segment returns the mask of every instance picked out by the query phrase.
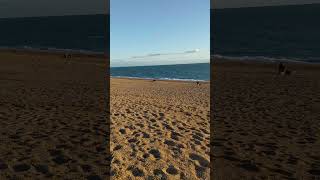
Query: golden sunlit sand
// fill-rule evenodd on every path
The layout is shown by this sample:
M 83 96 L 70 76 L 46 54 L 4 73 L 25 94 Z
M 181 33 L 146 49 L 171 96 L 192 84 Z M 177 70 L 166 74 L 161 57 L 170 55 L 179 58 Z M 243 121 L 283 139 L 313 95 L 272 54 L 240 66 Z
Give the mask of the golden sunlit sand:
M 197 87 L 196 82 L 160 81 L 111 78 L 111 136 L 111 152 L 113 157 L 111 167 L 112 179 L 209 179 L 210 168 L 210 144 L 209 110 L 210 94 L 210 84 L 206 82 Z

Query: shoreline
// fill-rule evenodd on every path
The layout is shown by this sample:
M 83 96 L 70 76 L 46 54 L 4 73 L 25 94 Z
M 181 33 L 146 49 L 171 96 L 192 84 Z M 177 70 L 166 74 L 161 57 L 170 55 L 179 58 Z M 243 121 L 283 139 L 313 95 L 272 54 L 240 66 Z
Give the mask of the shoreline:
M 23 48 L 14 48 L 0 47 L 0 53 L 8 53 L 27 54 L 35 54 L 40 55 L 38 54 L 49 55 L 59 55 L 70 54 L 74 57 L 85 57 L 83 56 L 98 58 L 110 58 L 108 57 L 110 56 L 103 52 L 96 52 L 87 50 L 83 50 L 63 49 L 58 49 L 51 48 L 53 49 L 47 48 Z
M 197 82 L 206 83 L 210 83 L 210 80 L 199 80 L 183 79 L 165 79 L 159 78 L 161 79 L 155 78 L 143 78 L 135 77 L 115 76 L 110 76 L 110 79 L 119 79 L 136 80 L 142 80 L 146 81 L 151 80 L 161 81 L 168 82 L 181 82 L 192 83 Z
M 255 71 L 259 70 L 264 71 L 265 68 L 272 68 L 274 72 L 278 71 L 278 65 L 280 61 L 278 62 L 262 61 L 256 60 L 258 61 L 248 60 L 228 60 L 218 58 L 212 59 L 211 68 L 211 74 L 217 73 L 215 71 L 222 66 L 225 66 L 230 68 L 234 68 L 243 66 L 249 68 L 258 68 Z M 286 62 L 282 62 L 288 67 L 290 71 L 302 72 L 300 71 L 304 68 L 306 68 L 313 71 L 315 70 L 319 70 L 320 66 L 320 63 L 307 63 L 301 62 L 290 61 Z M 212 76 L 211 79 L 213 78 Z
M 268 63 L 277 63 L 281 62 L 288 63 L 307 64 L 320 64 L 320 59 L 319 57 L 319 61 L 307 61 L 307 58 L 304 59 L 306 60 L 300 59 L 288 58 L 282 57 L 284 58 L 267 57 L 263 56 L 231 56 L 217 55 L 213 55 L 212 54 L 211 59 L 221 61 L 226 61 L 249 62 Z

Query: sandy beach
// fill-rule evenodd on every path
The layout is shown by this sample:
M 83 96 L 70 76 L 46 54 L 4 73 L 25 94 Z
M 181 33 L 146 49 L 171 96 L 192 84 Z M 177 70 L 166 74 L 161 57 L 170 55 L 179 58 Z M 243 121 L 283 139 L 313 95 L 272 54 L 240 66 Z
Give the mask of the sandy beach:
M 288 63 L 287 67 L 294 72 L 289 76 L 277 76 L 278 63 L 262 63 L 226 61 L 215 60 L 212 66 L 212 111 L 211 132 L 212 144 L 211 148 L 214 179 L 289 179 L 311 179 L 320 176 L 320 98 L 320 65 Z
M 204 83 L 199 86 L 194 82 L 170 81 L 129 79 L 111 78 L 111 102 L 110 106 L 111 110 L 111 143 L 110 145 L 112 157 L 111 168 L 112 179 L 210 179 L 210 132 L 209 117 L 210 87 L 210 83 Z
M 271 63 L 224 61 L 216 60 L 213 64 L 212 87 L 210 92 L 210 83 L 203 83 L 199 86 L 194 82 L 129 79 L 112 78 L 110 83 L 111 133 L 109 142 L 108 131 L 106 68 L 105 58 L 93 56 L 75 56 L 67 60 L 60 54 L 0 51 L 0 179 L 107 179 L 109 172 L 108 144 L 110 141 L 112 179 L 210 179 L 210 169 L 213 173 L 213 179 L 238 179 L 252 177 L 259 179 L 273 178 L 278 179 L 311 179 L 320 175 L 320 95 L 320 65 L 288 63 L 287 67 L 293 72 L 288 76 L 277 76 L 277 64 Z M 211 101 L 211 123 L 209 119 L 209 105 Z M 212 164 L 210 168 L 210 151 Z
M 16 51 L 0 51 L 0 144 L 0 179 L 104 179 L 108 176 L 107 140 L 108 134 L 106 104 L 106 71 L 107 67 L 105 58 L 83 55 L 78 55 L 67 60 L 61 54 L 57 54 Z

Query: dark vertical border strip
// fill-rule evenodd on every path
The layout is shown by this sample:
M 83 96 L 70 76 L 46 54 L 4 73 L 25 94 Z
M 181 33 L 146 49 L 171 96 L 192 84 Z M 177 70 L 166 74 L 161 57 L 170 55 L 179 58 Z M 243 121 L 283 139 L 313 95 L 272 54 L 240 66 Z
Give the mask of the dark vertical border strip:
M 105 81 L 105 94 L 106 120 L 106 135 L 105 139 L 106 143 L 106 150 L 107 156 L 106 160 L 108 161 L 108 165 L 107 170 L 108 174 L 107 179 L 110 179 L 111 169 L 111 159 L 112 161 L 110 150 L 110 131 L 111 133 L 110 126 L 110 78 L 110 0 L 106 0 L 106 18 L 105 23 L 106 21 L 105 34 L 105 35 L 106 55 L 105 53 L 106 61 L 106 73 L 104 77 Z
M 210 0 L 210 167 L 210 179 L 214 179 L 214 168 L 213 149 L 213 134 L 214 130 L 213 125 L 213 116 L 214 118 L 213 109 L 213 57 L 212 59 L 213 55 L 213 10 L 212 8 L 213 4 L 213 0 Z

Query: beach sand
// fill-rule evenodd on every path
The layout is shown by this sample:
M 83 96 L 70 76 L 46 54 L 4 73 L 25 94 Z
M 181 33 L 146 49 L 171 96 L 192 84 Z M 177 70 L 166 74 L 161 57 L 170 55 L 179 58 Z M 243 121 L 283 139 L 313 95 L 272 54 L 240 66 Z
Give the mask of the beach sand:
M 209 119 L 210 83 L 203 83 L 198 87 L 195 82 L 166 81 L 111 78 L 111 135 L 110 140 L 112 179 L 179 179 L 209 179 L 210 163 L 209 154 L 211 150 L 213 179 L 238 179 L 252 177 L 259 179 L 275 178 L 282 179 L 312 179 L 312 175 L 320 177 L 320 65 L 315 65 L 288 63 L 288 68 L 295 72 L 289 76 L 277 76 L 277 64 L 227 61 L 216 60 L 212 65 L 211 112 L 211 126 Z M 0 51 L 0 179 L 106 179 L 109 173 L 108 136 L 107 94 L 106 73 L 107 66 L 104 58 L 99 57 L 77 56 L 67 61 L 59 54 Z M 212 139 L 210 151 L 209 135 Z
M 76 56 L 68 61 L 64 59 L 62 54 L 28 52 L 0 51 L 0 58 L 0 174 L 0 179 L 42 179 L 46 178 L 53 179 L 105 179 L 108 175 L 107 140 L 108 135 L 106 103 L 106 72 L 107 66 L 105 58 L 101 57 Z
M 208 82 L 197 86 L 195 82 L 164 81 L 156 80 L 158 81 L 147 80 L 111 78 L 111 136 L 111 149 L 112 157 L 111 169 L 112 179 L 209 179 L 210 168 L 210 134 L 209 119 L 210 85 Z
M 320 77 L 320 65 L 315 65 L 287 63 L 288 70 L 297 71 L 289 76 L 277 76 L 278 64 L 274 63 L 264 63 L 224 61 L 216 59 L 212 65 L 212 109 L 211 133 L 212 143 L 211 149 L 214 175 L 214 179 L 252 179 L 253 176 L 257 179 L 302 179 L 312 179 L 312 177 L 320 177 Z

